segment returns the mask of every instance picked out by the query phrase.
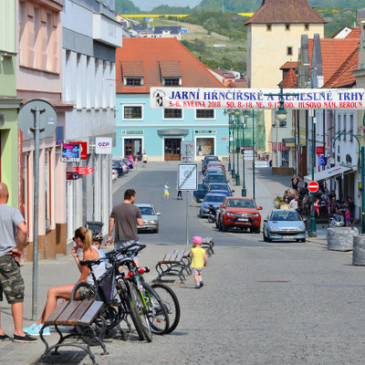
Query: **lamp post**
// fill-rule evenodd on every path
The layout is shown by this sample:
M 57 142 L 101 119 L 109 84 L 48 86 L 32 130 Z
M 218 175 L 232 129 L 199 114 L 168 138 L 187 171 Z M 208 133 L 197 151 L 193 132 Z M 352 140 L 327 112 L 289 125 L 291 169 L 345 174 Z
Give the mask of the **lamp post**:
M 248 110 L 244 110 L 243 112 L 243 116 L 246 120 L 247 119 L 251 116 L 252 116 L 252 148 L 253 158 L 252 162 L 253 174 L 253 186 L 252 193 L 254 201 L 255 199 L 255 111 L 252 111 L 251 114 Z M 242 191 L 242 196 L 247 196 L 245 195 L 247 194 L 243 195 L 243 188 Z M 243 155 L 243 159 L 244 161 L 244 157 Z
M 236 144 L 236 153 L 237 161 L 236 180 L 236 185 L 240 185 L 239 163 L 239 158 L 240 158 L 239 154 L 240 148 L 240 125 L 240 113 L 237 109 L 235 112 L 234 110 L 235 121 L 237 133 Z
M 228 152 L 229 156 L 228 171 L 231 171 L 232 167 L 231 166 L 231 142 L 232 138 L 231 133 L 232 135 L 231 124 L 232 124 L 231 119 L 231 114 L 226 110 L 225 109 L 223 114 L 226 116 L 228 113 L 229 121 L 229 150 Z

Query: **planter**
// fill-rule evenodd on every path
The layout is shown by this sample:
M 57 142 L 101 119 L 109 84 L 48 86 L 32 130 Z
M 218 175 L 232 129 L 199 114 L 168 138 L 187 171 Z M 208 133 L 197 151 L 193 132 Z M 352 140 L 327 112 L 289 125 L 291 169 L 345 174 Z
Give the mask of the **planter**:
M 358 235 L 358 236 L 354 238 L 353 247 L 353 259 L 352 264 L 354 265 L 361 266 L 365 266 L 365 235 Z
M 358 231 L 349 227 L 337 227 L 333 228 L 327 228 L 327 246 L 328 250 L 340 251 L 344 251 L 344 252 L 353 250 L 353 245 L 354 237 L 358 235 Z

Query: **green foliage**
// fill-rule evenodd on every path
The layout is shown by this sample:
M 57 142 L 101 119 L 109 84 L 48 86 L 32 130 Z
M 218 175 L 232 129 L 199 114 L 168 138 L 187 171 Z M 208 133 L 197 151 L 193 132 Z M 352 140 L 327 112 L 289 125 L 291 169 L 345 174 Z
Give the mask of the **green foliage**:
M 192 12 L 192 10 L 189 6 L 183 7 L 173 7 L 166 5 L 160 5 L 160 6 L 153 8 L 153 10 L 149 13 L 154 14 L 188 14 Z
M 129 13 L 132 14 L 136 14 L 141 12 L 139 8 L 135 6 L 133 2 L 129 0 L 115 0 L 115 8 L 117 13 L 125 14 Z

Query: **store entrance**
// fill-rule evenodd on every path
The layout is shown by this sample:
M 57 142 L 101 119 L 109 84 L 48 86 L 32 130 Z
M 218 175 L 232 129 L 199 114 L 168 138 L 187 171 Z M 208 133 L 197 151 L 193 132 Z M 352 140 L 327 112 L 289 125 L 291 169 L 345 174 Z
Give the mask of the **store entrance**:
M 124 157 L 126 157 L 126 158 L 131 155 L 134 157 L 135 156 L 142 156 L 142 139 L 124 139 Z
M 178 161 L 180 160 L 181 152 L 181 139 L 177 138 L 173 139 L 165 139 L 165 144 L 164 148 L 165 154 L 165 161 Z

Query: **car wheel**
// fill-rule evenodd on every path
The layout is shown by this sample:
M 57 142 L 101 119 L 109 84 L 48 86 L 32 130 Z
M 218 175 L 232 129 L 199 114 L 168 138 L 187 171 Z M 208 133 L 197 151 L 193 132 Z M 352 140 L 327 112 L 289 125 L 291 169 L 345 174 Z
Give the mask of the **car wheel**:
M 222 231 L 222 224 L 220 220 L 218 222 L 218 230 L 221 231 Z
M 263 233 L 263 239 L 266 243 L 268 240 L 268 238 L 266 236 L 264 232 Z
M 305 238 L 300 241 L 303 242 L 303 243 L 307 241 L 306 240 Z
M 154 232 L 157 233 L 159 232 L 159 227 L 157 227 Z
M 254 230 L 255 233 L 259 234 L 260 232 L 260 225 L 258 228 L 257 226 Z
M 229 231 L 228 230 L 228 228 L 225 224 L 223 220 L 222 222 L 222 230 L 225 232 Z
M 270 237 L 269 232 L 267 236 L 267 241 L 270 242 L 272 242 L 272 239 Z
M 198 216 L 199 218 L 203 218 L 202 215 L 201 210 L 199 210 L 199 215 Z

